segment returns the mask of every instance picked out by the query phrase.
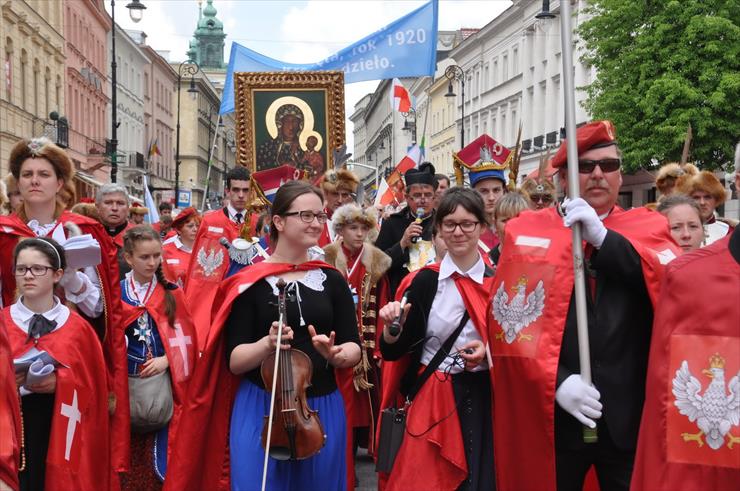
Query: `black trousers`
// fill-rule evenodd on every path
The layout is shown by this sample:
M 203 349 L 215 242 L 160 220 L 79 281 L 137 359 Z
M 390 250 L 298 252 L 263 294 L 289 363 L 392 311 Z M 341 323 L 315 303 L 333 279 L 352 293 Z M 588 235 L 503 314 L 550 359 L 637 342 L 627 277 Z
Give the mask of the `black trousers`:
M 23 415 L 25 450 L 25 470 L 19 473 L 20 491 L 43 491 L 45 486 L 45 468 L 53 414 L 53 409 L 55 394 L 29 394 L 21 398 Z
M 495 487 L 491 393 L 490 380 L 488 370 L 474 372 L 466 372 L 452 375 L 452 383 L 463 440 L 464 448 L 469 472 L 466 480 L 459 486 L 458 491 L 494 491 Z
M 598 424 L 598 443 L 585 444 L 581 447 L 574 449 L 558 447 L 556 451 L 556 474 L 558 491 L 582 491 L 585 477 L 591 466 L 595 466 L 596 473 L 601 491 L 629 491 L 635 455 L 635 450 L 623 450 L 616 447 L 608 431 L 606 424 Z

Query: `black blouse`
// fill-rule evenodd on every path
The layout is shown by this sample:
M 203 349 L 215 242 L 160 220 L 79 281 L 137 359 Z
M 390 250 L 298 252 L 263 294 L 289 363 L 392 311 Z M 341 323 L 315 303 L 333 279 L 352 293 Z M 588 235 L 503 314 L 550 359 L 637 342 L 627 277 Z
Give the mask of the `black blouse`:
M 353 299 L 347 282 L 340 273 L 332 269 L 322 269 L 309 272 L 305 283 L 300 281 L 290 282 L 287 288 L 287 323 L 293 330 L 292 347 L 306 353 L 312 361 L 313 367 L 312 386 L 306 393 L 310 397 L 329 394 L 337 388 L 333 367 L 314 349 L 308 330 L 308 325 L 313 325 L 317 333 L 329 336 L 332 330 L 336 332 L 335 345 L 353 341 L 359 345 L 359 337 Z M 237 297 L 225 325 L 226 333 L 226 355 L 229 360 L 235 346 L 256 342 L 267 334 L 272 323 L 278 320 L 277 294 L 268 280 L 263 278 Z M 257 386 L 265 388 L 258 367 L 243 375 Z M 325 274 L 322 286 L 320 280 L 321 272 Z M 305 322 L 301 326 L 301 316 Z

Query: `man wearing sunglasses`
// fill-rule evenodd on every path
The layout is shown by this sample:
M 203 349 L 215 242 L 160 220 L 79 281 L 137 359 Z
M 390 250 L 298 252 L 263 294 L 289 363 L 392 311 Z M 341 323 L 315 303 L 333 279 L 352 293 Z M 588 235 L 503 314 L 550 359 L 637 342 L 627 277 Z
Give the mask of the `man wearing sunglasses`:
M 319 247 L 323 247 L 335 241 L 336 235 L 333 230 L 331 219 L 335 210 L 341 206 L 347 204 L 354 203 L 357 196 L 357 190 L 359 183 L 359 178 L 351 171 L 344 169 L 330 170 L 325 173 L 321 185 L 325 205 L 324 212 L 328 215 L 328 220 L 323 224 L 324 228 L 318 242 Z
M 558 490 L 582 489 L 585 476 L 591 465 L 595 465 L 602 489 L 625 490 L 629 488 L 644 393 L 653 309 L 651 298 L 657 293 L 662 264 L 679 253 L 669 234 L 666 220 L 645 209 L 625 211 L 616 206 L 621 183 L 621 156 L 614 127 L 610 121 L 596 121 L 577 129 L 579 180 L 581 197 L 565 201 L 563 217 L 555 207 L 523 214 L 507 223 L 505 243 L 497 271 L 496 295 L 492 302 L 495 321 L 491 324 L 497 396 L 494 435 L 506 442 L 509 457 L 523 469 L 529 464 L 552 470 L 537 474 L 501 475 L 502 482 L 512 489 L 541 489 L 556 486 Z M 575 223 L 580 223 L 585 244 L 586 304 L 592 376 L 591 385 L 583 383 L 580 372 L 574 288 L 571 229 Z M 538 289 L 545 298 L 538 318 L 501 302 L 516 285 L 534 300 Z M 564 142 L 550 163 L 559 171 L 562 185 L 567 189 L 567 165 L 566 146 Z M 504 325 L 509 325 L 520 314 L 518 338 L 506 340 Z M 597 429 L 598 443 L 584 443 L 584 426 Z M 524 406 L 534 408 L 518 421 L 517 408 Z M 526 426 L 525 434 L 513 434 Z M 503 462 L 497 469 L 509 467 Z

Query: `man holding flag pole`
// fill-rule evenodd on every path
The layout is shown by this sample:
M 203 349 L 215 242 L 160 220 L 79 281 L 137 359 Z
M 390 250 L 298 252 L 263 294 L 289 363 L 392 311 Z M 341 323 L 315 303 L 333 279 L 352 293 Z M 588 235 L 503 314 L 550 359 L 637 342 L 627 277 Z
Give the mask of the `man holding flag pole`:
M 569 195 L 562 207 L 525 212 L 507 223 L 505 242 L 495 280 L 490 323 L 495 386 L 494 429 L 498 489 L 582 490 L 587 472 L 594 466 L 602 490 L 629 490 L 644 391 L 653 307 L 664 265 L 679 253 L 668 232 L 666 220 L 644 209 L 625 211 L 616 206 L 621 184 L 621 154 L 611 121 L 594 121 L 576 130 L 573 83 L 570 2 L 562 2 L 561 30 L 567 140 L 552 160 Z M 539 472 L 522 472 L 536 467 Z

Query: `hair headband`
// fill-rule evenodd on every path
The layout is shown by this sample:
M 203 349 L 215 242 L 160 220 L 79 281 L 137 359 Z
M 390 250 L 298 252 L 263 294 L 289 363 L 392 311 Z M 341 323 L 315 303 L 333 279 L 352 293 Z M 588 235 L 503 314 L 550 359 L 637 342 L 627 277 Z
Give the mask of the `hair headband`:
M 55 255 L 57 259 L 57 269 L 59 269 L 62 267 L 62 263 L 60 255 L 56 247 L 52 244 L 43 238 L 37 238 L 37 240 L 45 244 L 53 250 Z

